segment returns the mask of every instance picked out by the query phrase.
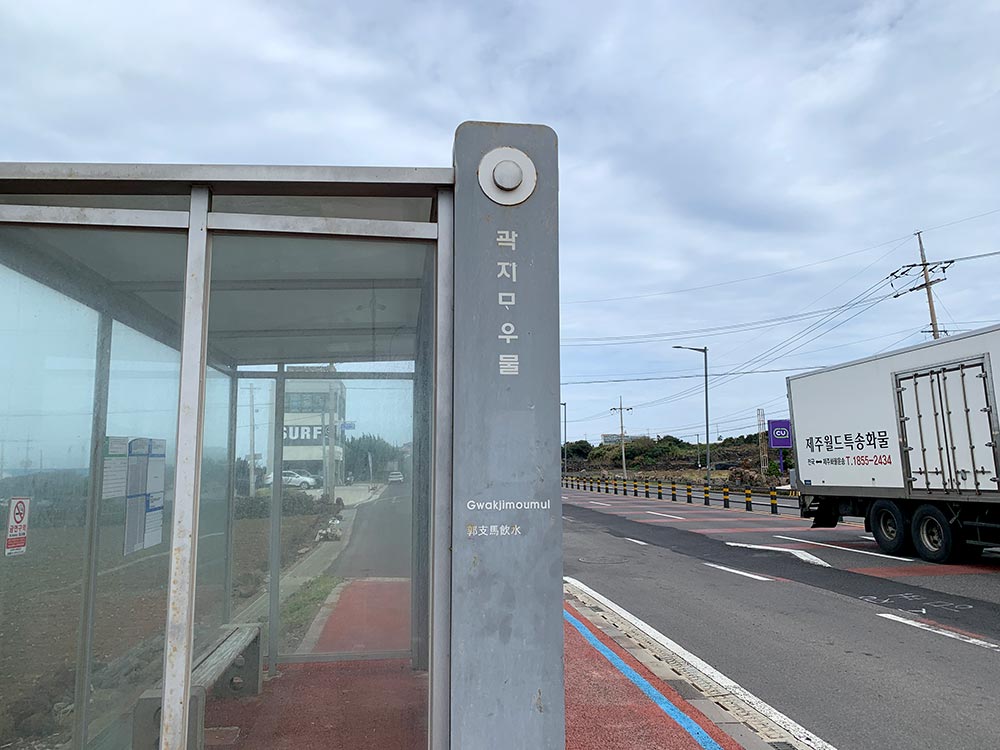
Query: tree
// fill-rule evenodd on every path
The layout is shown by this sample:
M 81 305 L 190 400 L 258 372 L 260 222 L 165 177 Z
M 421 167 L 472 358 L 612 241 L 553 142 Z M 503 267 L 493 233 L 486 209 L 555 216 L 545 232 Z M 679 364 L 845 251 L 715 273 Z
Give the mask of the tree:
M 594 447 L 586 440 L 577 440 L 565 444 L 566 453 L 568 459 L 586 459 L 590 454 Z
M 349 439 L 344 443 L 345 471 L 362 480 L 369 476 L 369 453 L 371 456 L 372 470 L 376 479 L 385 478 L 389 470 L 386 466 L 391 462 L 400 460 L 402 456 L 402 451 L 381 438 L 370 434 L 365 434 L 359 437 Z

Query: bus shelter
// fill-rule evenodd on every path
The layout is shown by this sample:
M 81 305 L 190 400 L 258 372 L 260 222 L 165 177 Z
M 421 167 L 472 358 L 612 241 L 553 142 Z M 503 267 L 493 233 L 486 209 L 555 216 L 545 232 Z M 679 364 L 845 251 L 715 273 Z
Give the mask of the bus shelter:
M 563 719 L 558 399 L 557 153 L 555 135 L 543 126 L 465 123 L 457 130 L 451 168 L 423 168 L 0 163 L 0 513 L 5 523 L 0 591 L 0 746 L 17 749 L 224 748 L 563 748 Z

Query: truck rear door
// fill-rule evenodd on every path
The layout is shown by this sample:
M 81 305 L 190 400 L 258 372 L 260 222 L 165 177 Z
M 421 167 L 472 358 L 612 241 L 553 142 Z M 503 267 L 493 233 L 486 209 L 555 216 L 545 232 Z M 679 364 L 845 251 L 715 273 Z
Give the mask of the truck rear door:
M 959 492 L 977 494 L 997 491 L 997 466 L 994 448 L 994 419 L 990 384 L 985 360 L 980 358 L 896 375 L 901 436 L 911 489 L 935 493 Z

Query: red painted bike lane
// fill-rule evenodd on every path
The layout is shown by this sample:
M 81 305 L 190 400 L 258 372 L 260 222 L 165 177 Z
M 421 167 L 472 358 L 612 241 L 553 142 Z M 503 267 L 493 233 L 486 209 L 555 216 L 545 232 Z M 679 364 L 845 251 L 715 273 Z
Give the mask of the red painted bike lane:
M 566 750 L 604 750 L 608 748 L 627 748 L 634 750 L 739 750 L 740 745 L 719 729 L 668 685 L 652 673 L 567 604 L 565 608 L 564 629 L 566 702 Z M 621 661 L 617 667 L 609 658 L 609 654 Z M 645 683 L 647 693 L 636 683 Z M 659 694 L 651 697 L 648 690 Z

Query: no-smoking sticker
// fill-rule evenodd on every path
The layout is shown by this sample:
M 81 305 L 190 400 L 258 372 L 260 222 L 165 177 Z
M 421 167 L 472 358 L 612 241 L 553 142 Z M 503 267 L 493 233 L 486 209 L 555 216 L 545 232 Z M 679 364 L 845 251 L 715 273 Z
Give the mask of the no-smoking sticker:
M 5 548 L 5 556 L 13 556 L 22 554 L 26 551 L 29 514 L 30 498 L 11 498 L 10 500 Z

